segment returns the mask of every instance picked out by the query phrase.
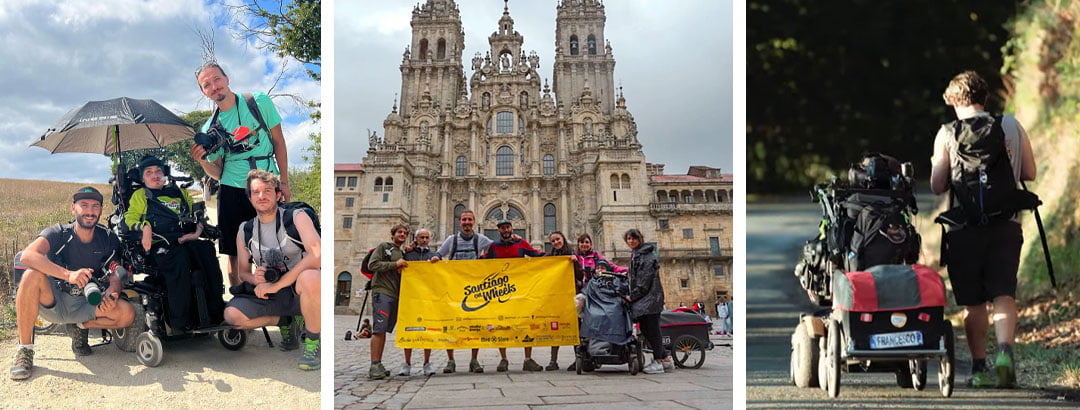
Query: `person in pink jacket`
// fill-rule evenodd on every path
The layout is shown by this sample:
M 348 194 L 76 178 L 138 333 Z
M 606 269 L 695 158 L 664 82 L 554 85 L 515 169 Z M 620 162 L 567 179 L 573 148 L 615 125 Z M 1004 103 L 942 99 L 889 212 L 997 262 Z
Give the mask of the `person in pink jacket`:
M 581 283 L 579 284 L 579 288 L 588 282 L 589 278 L 596 272 L 597 262 L 601 260 L 606 261 L 612 268 L 615 273 L 625 273 L 629 269 L 612 263 L 599 253 L 593 250 L 591 236 L 587 234 L 582 234 L 577 238 L 578 246 L 578 250 L 576 254 L 579 265 L 584 273 Z

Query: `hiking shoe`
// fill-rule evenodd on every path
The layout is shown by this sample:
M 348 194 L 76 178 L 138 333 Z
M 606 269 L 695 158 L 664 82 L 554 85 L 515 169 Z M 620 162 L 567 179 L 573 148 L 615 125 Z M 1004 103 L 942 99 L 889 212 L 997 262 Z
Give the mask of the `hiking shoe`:
M 372 364 L 369 369 L 369 373 L 368 376 L 369 380 L 376 380 L 383 379 L 389 377 L 390 373 L 388 370 L 387 371 L 381 362 L 377 364 Z
M 559 366 L 557 362 L 553 360 L 543 369 L 547 371 L 552 371 L 560 369 L 559 368 Z
M 499 363 L 497 367 L 497 372 L 504 372 L 508 371 L 508 360 L 506 359 L 502 359 Z
M 1013 359 L 1007 352 L 1001 351 L 1003 352 L 999 352 L 995 360 L 994 369 L 997 376 L 997 383 L 996 387 L 1001 388 L 1014 388 L 1016 384 L 1016 380 L 1015 369 Z
M 14 359 L 14 364 L 11 368 L 10 373 L 11 380 L 23 380 L 29 378 L 31 375 L 31 370 L 33 367 L 33 362 L 34 350 L 26 348 L 19 348 Z
M 674 363 L 671 357 L 672 356 L 668 356 L 661 362 L 664 372 L 669 373 L 674 371 L 675 367 Z
M 430 362 L 424 364 L 422 370 L 424 375 L 426 376 L 430 376 L 434 374 L 435 374 L 435 372 Z
M 473 373 L 483 373 L 483 368 L 476 359 L 472 359 L 470 362 L 469 367 L 469 371 Z
M 967 386 L 975 388 L 990 388 L 995 386 L 994 382 L 991 379 L 989 371 L 976 371 L 978 372 L 973 372 L 971 377 L 967 381 Z
M 66 332 L 71 338 L 71 342 L 72 350 L 76 356 L 87 356 L 92 354 L 92 351 L 89 345 L 88 340 L 89 330 L 80 328 L 75 324 L 67 324 L 65 328 Z
M 321 360 L 320 355 L 321 349 L 320 344 L 320 340 L 312 340 L 305 337 L 304 342 L 304 348 L 301 356 L 298 361 L 298 367 L 302 370 L 318 370 L 321 366 Z
M 279 330 L 282 337 L 282 341 L 279 347 L 280 351 L 291 351 L 299 348 L 299 334 L 303 327 L 303 316 L 294 316 L 292 319 L 290 324 L 279 326 Z
M 455 360 L 448 360 L 447 364 L 446 365 L 443 370 L 443 373 L 452 373 L 456 372 L 456 365 Z
M 408 364 L 403 364 L 398 373 L 399 376 L 409 376 L 411 373 L 411 366 Z
M 537 372 L 543 370 L 543 368 L 531 358 L 527 358 L 523 364 L 523 371 Z
M 664 373 L 663 365 L 660 363 L 655 361 L 651 361 L 643 370 L 644 373 L 649 374 L 657 374 Z

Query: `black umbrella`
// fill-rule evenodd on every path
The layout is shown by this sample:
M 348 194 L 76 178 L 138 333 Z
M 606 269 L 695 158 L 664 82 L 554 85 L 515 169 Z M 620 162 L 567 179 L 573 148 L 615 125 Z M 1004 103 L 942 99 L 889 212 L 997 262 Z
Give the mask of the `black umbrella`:
M 194 136 L 194 130 L 183 120 L 153 100 L 122 97 L 103 101 L 92 101 L 67 113 L 32 145 L 46 149 L 52 153 L 63 152 L 75 152 L 98 153 L 109 155 L 124 151 L 162 147 Z
M 48 150 L 52 153 L 63 152 L 75 152 L 98 153 L 106 155 L 116 154 L 119 161 L 119 152 L 142 149 L 160 148 L 182 140 L 193 138 L 195 132 L 191 126 L 170 111 L 153 100 L 122 97 L 103 101 L 92 101 L 65 114 L 55 125 L 51 127 L 32 145 Z M 117 182 L 122 168 L 117 166 Z

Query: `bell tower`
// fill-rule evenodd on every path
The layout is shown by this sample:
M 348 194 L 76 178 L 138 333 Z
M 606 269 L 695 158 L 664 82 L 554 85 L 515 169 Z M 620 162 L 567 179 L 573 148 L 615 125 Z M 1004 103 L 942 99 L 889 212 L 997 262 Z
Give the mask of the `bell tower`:
M 556 31 L 555 39 L 556 45 L 553 86 L 558 103 L 567 106 L 580 98 L 587 87 L 591 90 L 593 97 L 599 101 L 601 112 L 606 115 L 611 115 L 614 109 L 615 93 L 613 74 L 615 64 L 610 44 L 605 40 L 604 29 L 606 18 L 603 4 L 598 0 L 560 0 L 557 10 Z
M 422 5 L 413 8 L 411 21 L 412 33 L 412 42 L 405 49 L 400 67 L 402 78 L 400 98 L 400 114 L 409 118 L 422 99 L 430 98 L 430 102 L 441 110 L 453 108 L 459 97 L 465 89 L 465 81 L 461 58 L 464 48 L 464 33 L 458 7 L 453 0 L 428 0 Z

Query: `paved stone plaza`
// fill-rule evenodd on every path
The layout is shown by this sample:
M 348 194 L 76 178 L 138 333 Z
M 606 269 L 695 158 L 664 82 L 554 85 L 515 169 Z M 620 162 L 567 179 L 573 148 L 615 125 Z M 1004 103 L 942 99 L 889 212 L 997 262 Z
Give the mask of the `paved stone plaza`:
M 325 337 L 335 337 L 335 372 L 334 389 L 336 409 L 493 407 L 522 409 L 545 408 L 676 408 L 723 409 L 732 407 L 732 360 L 731 339 L 711 336 L 716 348 L 707 352 L 705 363 L 700 369 L 677 369 L 672 373 L 630 376 L 625 366 L 605 366 L 593 373 L 580 375 L 564 369 L 573 362 L 573 347 L 562 347 L 559 352 L 560 371 L 526 372 L 521 370 L 523 353 L 521 348 L 509 348 L 510 372 L 501 373 L 494 371 L 499 360 L 498 349 L 482 349 L 479 358 L 486 371 L 482 374 L 467 373 L 470 350 L 455 351 L 458 372 L 453 374 L 440 373 L 446 362 L 446 351 L 432 351 L 431 360 L 438 373 L 430 377 L 422 376 L 423 355 L 421 349 L 413 352 L 412 376 L 396 376 L 404 360 L 402 350 L 393 347 L 393 334 L 389 335 L 383 361 L 392 376 L 386 380 L 371 381 L 366 377 L 370 363 L 369 350 L 370 339 L 344 341 L 343 336 L 347 330 L 355 330 L 357 316 L 340 315 L 335 317 L 334 334 Z M 534 349 L 533 359 L 545 367 L 550 359 L 550 347 Z

